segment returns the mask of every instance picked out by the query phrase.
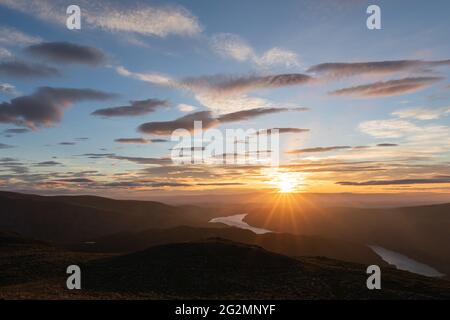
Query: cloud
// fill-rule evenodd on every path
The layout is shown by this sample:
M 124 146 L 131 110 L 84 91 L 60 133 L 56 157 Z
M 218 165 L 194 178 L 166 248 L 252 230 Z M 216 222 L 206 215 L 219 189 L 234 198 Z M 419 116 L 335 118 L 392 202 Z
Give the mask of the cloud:
M 181 81 L 181 85 L 195 92 L 207 91 L 212 94 L 225 95 L 237 95 L 261 89 L 268 89 L 299 85 L 312 81 L 312 77 L 304 74 L 296 73 L 286 74 L 245 76 L 228 76 L 224 75 L 206 76 L 195 78 L 187 78 Z
M 347 186 L 371 186 L 394 185 L 418 184 L 439 184 L 443 183 L 445 184 L 450 183 L 450 176 L 438 176 L 430 178 L 409 179 L 389 180 L 378 180 L 358 182 L 347 182 L 349 181 L 337 182 L 336 184 Z
M 194 111 L 197 108 L 191 105 L 185 104 L 178 104 L 177 106 L 178 110 L 180 110 L 182 112 L 186 112 L 186 113 Z
M 151 139 L 149 140 L 153 143 L 162 143 L 170 141 L 171 140 L 163 139 Z
M 52 67 L 37 63 L 29 63 L 21 61 L 5 61 L 0 63 L 0 75 L 8 76 L 16 78 L 33 78 L 48 77 L 59 76 L 60 72 L 56 69 Z
M 31 36 L 24 33 L 16 29 L 2 26 L 0 29 L 0 44 L 14 46 L 23 46 L 35 44 L 40 42 L 43 40 L 39 37 Z
M 54 161 L 43 161 L 45 162 L 40 162 L 35 164 L 36 167 L 47 167 L 58 166 L 62 165 L 61 163 Z
M 259 66 L 264 67 L 268 67 L 276 65 L 285 65 L 286 67 L 299 66 L 298 57 L 296 53 L 288 50 L 276 47 L 268 50 L 261 55 L 257 55 L 252 47 L 243 39 L 236 34 L 226 33 L 220 33 L 212 36 L 210 43 L 213 50 L 215 52 L 219 55 L 226 58 L 230 58 L 240 62 L 250 61 Z
M 99 109 L 91 113 L 93 115 L 107 117 L 112 117 L 135 116 L 144 115 L 155 111 L 159 108 L 168 105 L 168 102 L 164 100 L 152 99 L 145 99 L 147 100 L 142 100 L 130 101 L 130 106 L 122 106 L 109 108 Z
M 246 120 L 259 116 L 269 114 L 284 112 L 290 110 L 287 108 L 258 108 L 254 109 L 246 110 L 225 114 L 221 115 L 216 119 L 223 123 L 229 122 L 233 122 Z
M 418 108 L 404 109 L 393 112 L 392 114 L 400 118 L 408 118 L 420 120 L 431 120 L 438 119 L 442 117 L 450 114 L 450 107 L 446 107 L 442 108 L 438 108 L 434 109 L 428 108 Z
M 93 3 L 92 1 L 80 0 L 77 3 L 82 9 L 83 24 L 89 28 L 96 28 L 113 32 L 122 32 L 133 33 L 148 36 L 166 37 L 170 35 L 191 36 L 198 34 L 203 30 L 197 18 L 190 13 L 187 9 L 179 6 L 153 6 L 145 4 L 136 5 L 132 8 L 123 6 L 116 2 Z M 64 25 L 66 17 L 65 10 L 61 10 L 67 7 L 67 3 L 59 1 L 43 0 L 1 0 L 0 4 L 21 12 L 26 13 L 45 21 Z
M 431 124 L 415 123 L 402 119 L 388 119 L 384 120 L 371 120 L 360 123 L 358 128 L 362 132 L 378 139 L 402 139 L 402 145 L 394 149 L 389 155 L 395 157 L 404 157 L 409 154 L 412 157 L 418 156 L 435 157 L 450 151 L 450 127 L 439 124 Z M 387 158 L 386 150 L 382 152 Z
M 381 143 L 376 145 L 378 146 L 376 147 L 394 147 L 398 146 L 398 144 L 388 143 Z
M 275 47 L 265 52 L 262 56 L 258 57 L 255 61 L 258 65 L 266 67 L 277 65 L 283 65 L 287 67 L 292 67 L 300 65 L 297 54 L 291 51 L 280 48 Z
M 7 49 L 3 48 L 0 48 L 0 59 L 3 59 L 12 57 L 12 53 Z
M 283 127 L 285 128 L 277 128 L 267 129 L 268 131 L 277 130 L 280 134 L 289 133 L 300 133 L 309 132 L 310 130 L 311 129 L 297 128 Z
M 30 131 L 29 129 L 23 128 L 9 128 L 11 129 L 7 129 L 3 131 L 3 133 L 8 134 L 20 134 L 25 133 Z
M 74 142 L 61 142 L 57 144 L 61 145 L 70 146 L 68 145 L 72 146 L 70 145 L 76 145 L 76 143 Z
M 9 145 L 1 143 L 0 144 L 0 149 L 5 149 L 14 148 L 14 146 Z
M 13 85 L 6 83 L 0 83 L 0 93 L 4 93 L 8 95 L 17 95 L 18 93 L 14 85 Z
M 43 58 L 53 62 L 70 64 L 74 63 L 79 64 L 98 65 L 105 61 L 105 56 L 103 52 L 97 48 L 66 42 L 42 42 L 44 43 L 34 44 L 25 48 L 26 52 L 35 57 Z
M 287 153 L 292 154 L 311 153 L 326 152 L 339 150 L 344 149 L 349 149 L 352 147 L 348 146 L 333 146 L 329 147 L 318 147 L 301 149 L 297 149 L 288 151 Z
M 248 60 L 253 59 L 254 55 L 253 49 L 247 42 L 237 35 L 228 33 L 220 33 L 212 36 L 211 41 L 211 45 L 213 50 L 218 54 L 224 57 L 228 57 L 234 59 L 238 61 L 244 61 Z
M 359 97 L 381 97 L 398 95 L 415 92 L 431 85 L 443 79 L 442 77 L 418 77 L 414 78 L 405 78 L 397 80 L 382 81 L 369 84 L 346 88 L 330 92 L 331 95 L 347 95 Z
M 69 178 L 67 179 L 58 179 L 54 180 L 55 182 L 72 183 L 92 183 L 96 181 L 86 178 Z
M 78 102 L 87 101 L 103 101 L 115 97 L 115 95 L 110 93 L 89 89 L 58 88 L 50 87 L 40 87 L 34 93 L 15 98 L 8 102 L 0 103 L 0 123 L 12 123 L 17 125 L 26 126 L 33 129 L 52 126 L 61 121 L 65 109 Z
M 363 132 L 377 138 L 400 138 L 406 135 L 416 133 L 421 129 L 414 124 L 408 121 L 395 119 L 390 119 L 388 120 L 372 120 L 363 122 L 358 126 L 359 130 Z
M 141 138 L 121 138 L 113 140 L 118 143 L 127 144 L 147 144 L 151 141 Z
M 337 78 L 368 74 L 381 75 L 390 74 L 398 72 L 414 70 L 418 70 L 431 67 L 435 67 L 445 65 L 450 66 L 450 60 L 427 61 L 419 60 L 395 60 L 391 61 L 362 62 L 356 63 L 325 63 L 312 66 L 306 71 L 309 73 L 314 73 Z
M 155 73 L 138 73 L 132 72 L 123 67 L 117 67 L 116 70 L 120 75 L 133 78 L 159 86 L 182 90 L 191 92 L 200 103 L 216 113 L 224 113 L 264 107 L 275 107 L 275 104 L 263 98 L 247 96 L 247 93 L 257 90 L 279 88 L 289 86 L 301 85 L 314 81 L 312 77 L 300 73 L 288 74 L 261 75 L 241 76 L 219 75 L 186 78 L 180 80 L 174 79 L 166 75 Z
M 138 131 L 145 134 L 166 135 L 171 135 L 176 129 L 184 129 L 190 132 L 194 131 L 194 121 L 202 121 L 202 126 L 203 130 L 216 126 L 222 123 L 234 122 L 248 120 L 252 118 L 264 115 L 289 111 L 294 110 L 294 111 L 303 110 L 303 108 L 295 108 L 291 109 L 287 108 L 255 108 L 257 109 L 245 110 L 219 115 L 218 117 L 214 117 L 210 111 L 202 111 L 190 114 L 171 121 L 153 122 L 144 123 L 138 127 Z
M 111 156 L 107 156 L 107 158 L 115 160 L 121 160 L 133 162 L 139 164 L 158 165 L 171 164 L 172 160 L 169 158 L 155 158 L 139 157 L 123 156 L 113 155 L 109 155 Z
M 142 6 L 135 9 L 126 9 L 104 8 L 95 12 L 92 12 L 87 15 L 87 23 L 92 26 L 111 31 L 123 31 L 153 36 L 164 37 L 171 35 L 193 36 L 199 34 L 202 30 L 197 18 L 187 10 L 181 7 L 160 7 Z
M 172 164 L 172 162 L 171 158 L 151 158 L 143 157 L 123 156 L 117 155 L 113 153 L 85 153 L 87 154 L 82 154 L 81 156 L 90 158 L 91 159 L 106 159 L 117 160 L 128 161 L 139 164 L 159 165 L 163 165 L 168 164 L 166 165 Z
M 207 111 L 202 111 L 187 115 L 171 121 L 152 122 L 144 123 L 138 127 L 138 131 L 145 134 L 166 135 L 171 135 L 173 131 L 179 129 L 183 129 L 187 130 L 191 132 L 194 130 L 194 121 L 201 121 L 204 130 L 212 127 L 218 124 L 219 122 L 217 119 L 213 118 L 211 112 Z

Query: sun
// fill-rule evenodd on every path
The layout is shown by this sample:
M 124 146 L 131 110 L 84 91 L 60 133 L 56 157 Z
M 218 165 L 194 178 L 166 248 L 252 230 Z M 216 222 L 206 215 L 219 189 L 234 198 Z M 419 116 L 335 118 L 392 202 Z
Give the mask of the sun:
M 297 172 L 285 172 L 278 170 L 272 170 L 266 173 L 266 174 L 269 179 L 268 183 L 277 188 L 279 193 L 291 193 L 296 191 L 302 184 L 303 178 L 301 174 Z
M 295 191 L 296 187 L 296 184 L 292 181 L 288 179 L 284 180 L 280 180 L 278 183 L 278 188 L 280 193 L 289 193 Z

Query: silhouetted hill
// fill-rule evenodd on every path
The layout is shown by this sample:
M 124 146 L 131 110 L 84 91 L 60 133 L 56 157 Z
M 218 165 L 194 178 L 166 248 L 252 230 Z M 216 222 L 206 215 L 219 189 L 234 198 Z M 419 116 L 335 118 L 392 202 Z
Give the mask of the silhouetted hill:
M 0 246 L 0 299 L 158 299 L 181 298 L 238 299 L 429 299 L 439 299 L 450 298 L 450 283 L 443 280 L 424 277 L 382 266 L 382 291 L 369 291 L 366 287 L 366 266 L 324 258 L 294 258 L 270 252 L 255 246 L 215 238 L 202 241 L 154 246 L 142 251 L 124 255 L 114 255 L 68 252 L 38 241 L 1 241 Z M 66 267 L 72 264 L 80 265 L 82 272 L 82 290 L 69 290 L 65 287 L 67 274 Z
M 240 298 L 273 299 L 371 299 L 450 298 L 450 283 L 443 280 L 431 279 L 387 268 L 383 270 L 383 290 L 367 290 L 365 266 L 326 259 L 302 258 L 296 259 L 266 251 L 262 248 L 219 239 L 212 239 L 207 241 L 188 243 L 170 244 L 152 247 L 143 251 L 93 262 L 84 266 L 85 289 L 102 292 L 155 293 L 165 297 L 198 298 Z
M 299 203 L 298 205 L 287 208 L 275 208 L 271 206 L 255 206 L 247 209 L 249 213 L 244 220 L 249 224 L 256 227 L 260 227 L 276 231 L 305 235 L 315 235 L 341 239 L 360 243 L 375 244 L 401 253 L 432 266 L 444 273 L 450 274 L 450 246 L 447 245 L 450 241 L 450 204 L 384 209 L 332 208 L 324 209 L 308 203 Z
M 171 243 L 198 241 L 216 237 L 249 244 L 258 245 L 270 251 L 291 256 L 322 256 L 335 259 L 371 265 L 372 264 L 383 265 L 386 263 L 367 246 L 336 239 L 332 239 L 315 236 L 301 236 L 289 234 L 279 233 L 256 234 L 248 230 L 244 230 L 236 228 L 201 228 L 186 226 L 181 226 L 168 229 L 152 229 L 136 233 L 120 233 L 92 240 L 88 243 L 82 243 L 70 246 L 69 249 L 92 252 L 129 252 L 142 250 L 150 246 Z
M 55 242 L 64 243 L 83 241 L 90 238 L 123 231 L 136 231 L 150 228 L 171 227 L 179 225 L 190 225 L 201 226 L 206 224 L 217 212 L 198 207 L 188 206 L 175 207 L 156 202 L 115 200 L 100 197 L 82 196 L 60 196 L 48 197 L 7 192 L 0 192 L 0 229 L 16 231 L 25 236 L 32 237 Z
M 6 232 L 0 232 L 0 293 L 4 286 L 29 283 L 35 281 L 44 281 L 52 278 L 56 276 L 64 276 L 67 267 L 71 264 L 89 261 L 90 259 L 103 257 L 106 256 L 102 254 L 76 253 L 68 252 L 50 245 L 46 242 L 23 237 L 16 233 Z

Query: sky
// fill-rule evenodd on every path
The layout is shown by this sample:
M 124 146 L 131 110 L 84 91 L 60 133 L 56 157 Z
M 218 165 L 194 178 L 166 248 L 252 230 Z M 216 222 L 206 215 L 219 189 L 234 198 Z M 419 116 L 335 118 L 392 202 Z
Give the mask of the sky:
M 44 1 L 0 0 L 0 189 L 52 194 L 98 194 L 116 197 L 145 197 L 155 194 L 184 194 L 249 190 L 273 190 L 304 192 L 450 192 L 450 37 L 449 2 L 445 1 L 292 1 L 210 1 L 205 0 L 179 1 L 75 1 L 81 10 L 81 30 L 69 30 L 66 25 L 66 9 L 74 1 Z M 201 120 L 205 129 L 279 129 L 278 165 L 222 163 L 177 163 L 170 157 L 178 142 L 171 140 L 174 129 L 185 129 L 197 139 L 192 130 L 194 120 Z M 367 29 L 367 6 L 377 4 L 381 10 L 381 30 Z

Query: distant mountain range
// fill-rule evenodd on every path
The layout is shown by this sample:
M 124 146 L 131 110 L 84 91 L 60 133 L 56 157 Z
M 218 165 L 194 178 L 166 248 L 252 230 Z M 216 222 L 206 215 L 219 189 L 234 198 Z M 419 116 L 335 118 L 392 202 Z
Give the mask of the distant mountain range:
M 373 245 L 378 245 L 399 252 L 419 261 L 429 264 L 445 274 L 450 274 L 450 210 L 450 203 L 424 206 L 392 208 L 351 208 L 345 207 L 325 208 L 319 207 L 313 203 L 304 202 L 293 208 L 275 207 L 268 205 L 254 205 L 244 208 L 248 214 L 244 220 L 252 226 L 266 228 L 280 232 L 285 232 L 302 235 L 314 235 Z

